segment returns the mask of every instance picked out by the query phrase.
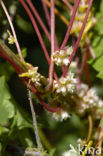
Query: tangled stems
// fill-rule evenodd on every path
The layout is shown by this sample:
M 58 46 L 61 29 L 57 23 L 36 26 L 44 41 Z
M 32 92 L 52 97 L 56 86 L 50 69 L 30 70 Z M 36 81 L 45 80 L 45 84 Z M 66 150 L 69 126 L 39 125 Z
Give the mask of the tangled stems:
M 45 0 L 41 0 L 44 11 L 47 22 L 49 27 L 50 27 L 50 19 L 49 21 L 50 17 L 49 12 L 47 6 L 44 1 Z
M 73 9 L 72 5 L 66 0 L 62 0 L 67 6 L 68 7 L 71 12 Z
M 62 15 L 61 14 L 58 10 L 59 9 L 55 8 L 55 14 L 60 18 L 62 22 L 68 26 L 69 25 L 69 21 Z M 50 9 L 51 7 L 51 3 L 47 0 L 43 0 L 47 5 Z
M 24 0 L 19 0 L 22 5 L 25 9 L 31 20 L 34 28 L 36 32 L 42 47 L 47 60 L 49 64 L 49 85 L 47 87 L 51 90 L 53 83 L 53 75 L 55 75 L 55 79 L 57 79 L 57 77 L 55 73 L 54 72 L 54 63 L 51 58 L 50 59 L 46 48 L 41 35 L 36 23 L 36 22 L 30 10 L 26 4 Z M 51 57 L 55 49 L 55 7 L 54 0 L 51 0 L 51 21 L 50 25 L 51 35 Z M 93 0 L 91 0 L 89 4 L 89 6 L 87 10 L 85 18 L 77 41 L 74 47 L 73 53 L 71 54 L 70 58 L 70 62 L 68 66 L 69 69 L 69 66 L 79 45 L 79 43 L 81 39 L 86 23 L 89 13 Z M 52 112 L 58 111 L 59 107 L 58 107 L 55 109 L 51 108 L 46 104 L 45 103 L 42 99 L 40 94 L 35 87 L 35 86 L 31 81 L 30 86 L 30 88 L 36 95 L 43 106 L 48 110 Z M 72 17 L 70 21 L 70 24 L 67 31 L 66 35 L 62 44 L 62 46 L 66 46 L 65 45 L 69 37 L 73 22 L 78 8 L 79 4 L 80 1 L 78 0 L 76 4 L 73 12 Z M 15 60 L 12 61 L 13 57 L 11 60 L 8 56 L 4 57 L 6 56 L 2 53 L 0 55 L 11 63 L 17 71 L 20 70 L 20 73 L 26 72 L 23 69 L 21 72 L 21 68 L 18 69 L 19 66 L 15 66 Z M 27 86 L 28 82 L 28 79 L 24 78 L 23 79 L 24 82 Z M 67 67 L 64 71 L 63 76 L 66 76 L 68 68 L 67 70 Z M 30 0 L 27 0 L 27 1 L 29 5 Z M 36 10 L 33 8 L 32 8 L 32 9 Z M 25 70 L 28 71 L 28 69 Z M 24 66 L 26 66 L 25 64 Z
M 29 5 L 33 13 L 37 19 L 45 33 L 49 40 L 50 42 L 50 35 L 47 29 L 39 15 L 36 9 L 32 3 L 31 0 L 27 0 L 27 2 Z
M 34 29 L 35 30 L 38 37 L 43 50 L 47 61 L 48 63 L 49 64 L 50 64 L 50 60 L 47 50 L 43 41 L 43 39 L 38 28 L 35 20 L 30 10 L 24 1 L 25 0 L 19 0 L 22 5 L 26 11 L 33 25 Z M 55 72 L 54 75 L 54 76 L 57 81 L 58 79 L 58 78 Z
M 18 74 L 20 74 L 28 71 L 28 69 L 24 62 L 22 62 L 9 48 L 3 43 L 4 42 L 0 40 L 0 57 L 1 57 L 8 61 L 14 68 Z M 52 108 L 47 105 L 42 99 L 40 95 L 35 87 L 34 83 L 32 82 L 31 81 L 29 89 L 35 94 L 36 94 L 36 95 L 41 103 L 44 107 L 45 108 L 49 111 L 52 112 L 57 112 L 59 109 L 59 107 L 55 108 Z M 27 78 L 22 78 L 23 83 L 27 86 L 29 81 Z
M 79 6 L 80 0 L 77 0 L 75 7 L 73 11 L 71 19 L 69 25 L 68 29 L 65 36 L 64 41 L 63 41 L 61 46 L 60 49 L 63 49 L 65 46 L 69 38 L 71 29 L 72 29 L 72 27 L 76 14 L 77 10 Z
M 67 72 L 70 65 L 73 59 L 79 45 L 80 41 L 82 37 L 82 35 L 84 31 L 86 24 L 89 14 L 93 1 L 94 0 L 90 0 L 89 5 L 88 3 L 88 7 L 86 13 L 85 19 L 84 19 L 82 27 L 77 41 L 74 47 L 74 49 L 70 57 L 69 62 L 69 63 L 63 74 L 64 78 L 67 74 Z
M 36 32 L 38 37 L 43 50 L 46 57 L 48 64 L 50 61 L 49 56 L 46 48 L 41 35 L 36 23 L 36 22 L 30 10 L 24 1 L 25 0 L 19 0 L 22 5 L 25 9 L 27 13 L 30 18 L 34 28 Z

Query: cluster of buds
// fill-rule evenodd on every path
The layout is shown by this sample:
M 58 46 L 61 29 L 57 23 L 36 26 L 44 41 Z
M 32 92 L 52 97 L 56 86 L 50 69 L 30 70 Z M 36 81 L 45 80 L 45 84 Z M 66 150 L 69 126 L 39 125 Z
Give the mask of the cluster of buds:
M 67 66 L 68 65 L 70 56 L 73 50 L 72 46 L 70 47 L 66 46 L 68 47 L 66 47 L 62 50 L 58 51 L 60 50 L 58 50 L 54 52 L 53 51 L 52 59 L 57 66 Z
M 8 39 L 8 43 L 10 44 L 14 44 L 15 43 L 15 39 L 14 36 L 12 36 L 9 30 L 7 32 L 9 36 Z
M 81 88 L 78 92 L 77 90 L 77 101 L 76 99 L 77 103 L 77 107 L 79 107 L 78 111 L 80 111 L 77 113 L 81 114 L 83 114 L 88 110 L 93 110 L 93 108 L 99 108 L 103 106 L 103 101 L 97 96 L 96 91 L 94 88 L 89 89 L 87 85 L 83 84 L 82 83 Z
M 41 76 L 38 72 L 38 67 L 33 67 L 29 69 L 28 72 L 23 73 L 18 76 L 21 77 L 26 77 L 30 79 L 33 83 L 35 83 L 36 88 L 37 87 L 41 85 L 40 82 Z
M 61 121 L 68 119 L 66 118 L 70 118 L 70 117 L 69 113 L 65 110 L 61 108 L 58 112 L 54 112 L 52 115 L 53 119 L 55 119 L 56 121 L 60 121 L 63 122 Z
M 77 80 L 78 79 L 74 78 L 74 72 L 73 74 L 70 70 L 70 73 L 69 71 L 66 77 L 62 77 L 59 79 L 59 83 L 56 81 L 54 81 L 54 87 L 56 91 L 56 93 L 60 93 L 64 96 L 68 94 L 66 93 L 73 93 L 74 92 L 76 88 Z
M 85 0 L 82 0 L 79 6 L 75 19 L 75 21 L 74 21 L 71 33 L 76 33 L 77 35 L 80 31 L 85 17 L 85 10 L 87 9 L 88 5 L 87 5 Z M 71 14 L 72 16 L 72 13 Z
M 77 37 L 80 31 L 85 17 L 87 8 L 88 8 L 88 4 L 87 3 L 86 4 L 87 0 L 81 0 L 78 10 L 76 14 L 75 20 L 72 27 L 71 33 L 76 35 Z M 89 16 L 85 29 L 83 34 L 87 34 L 88 32 L 97 21 L 96 18 L 93 17 L 92 12 L 91 13 L 90 11 Z M 71 14 L 72 16 L 72 11 Z

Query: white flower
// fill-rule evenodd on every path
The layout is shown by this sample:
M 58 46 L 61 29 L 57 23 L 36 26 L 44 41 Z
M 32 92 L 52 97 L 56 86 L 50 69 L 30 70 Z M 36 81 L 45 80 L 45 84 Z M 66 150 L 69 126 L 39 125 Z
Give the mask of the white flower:
M 63 56 L 65 52 L 63 51 L 65 50 L 60 50 L 60 55 Z
M 34 82 L 37 88 L 38 87 L 41 85 L 40 82 L 41 76 L 39 72 L 38 74 L 38 67 L 32 67 L 32 68 L 28 70 L 28 72 L 23 73 L 18 76 L 21 77 L 26 77 L 31 78 L 29 79 L 33 81 L 31 82 Z
M 53 51 L 52 57 L 52 61 L 54 61 L 54 63 L 58 66 L 67 66 L 68 65 L 70 56 L 73 50 L 72 46 L 70 47 L 66 46 L 68 47 L 66 47 L 63 49 L 59 51 L 57 49 L 54 53 Z
M 66 67 L 68 65 L 69 61 L 68 57 L 67 59 L 66 57 L 63 61 L 63 62 L 65 65 Z
M 98 103 L 99 108 L 102 107 L 103 107 L 103 101 L 100 99 Z
M 62 86 L 64 87 L 61 87 L 61 92 L 64 94 L 62 95 L 66 95 L 66 87 Z
M 71 116 L 69 114 L 66 110 L 60 109 L 58 112 L 52 113 L 52 117 L 57 121 L 61 121 L 65 120 Z
M 66 77 L 61 77 L 59 80 L 59 85 L 57 81 L 54 81 L 54 87 L 57 93 L 61 93 L 63 96 L 67 95 L 68 91 L 69 93 L 73 93 L 74 92 L 76 88 L 77 80 L 78 79 L 74 78 L 74 73 L 70 72 L 69 72 Z
M 77 94 L 78 98 L 77 102 L 79 106 L 79 112 L 82 114 L 83 113 L 88 109 L 94 110 L 92 109 L 94 108 L 99 108 L 103 106 L 103 102 L 98 96 L 96 93 L 96 92 L 95 88 L 90 88 L 89 90 L 89 88 L 86 84 L 82 84 L 81 87 L 81 89 L 77 91 Z M 79 104 L 80 102 L 80 106 Z

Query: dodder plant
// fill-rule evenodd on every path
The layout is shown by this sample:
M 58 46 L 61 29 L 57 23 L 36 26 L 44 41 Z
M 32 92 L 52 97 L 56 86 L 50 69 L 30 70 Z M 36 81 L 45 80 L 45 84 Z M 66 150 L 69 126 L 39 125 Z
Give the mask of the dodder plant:
M 99 110 L 103 105 L 103 101 L 97 95 L 95 88 L 90 87 L 90 77 L 89 66 L 87 63 L 89 57 L 95 58 L 96 57 L 91 45 L 92 36 L 90 32 L 93 27 L 98 21 L 94 16 L 94 12 L 92 6 L 93 0 L 60 0 L 62 1 L 54 0 L 42 0 L 41 2 L 44 9 L 45 15 L 50 31 L 48 30 L 31 0 L 19 0 L 19 2 L 25 10 L 29 17 L 39 40 L 43 51 L 49 66 L 48 78 L 38 72 L 39 67 L 35 67 L 29 63 L 25 61 L 22 55 L 21 49 L 17 39 L 14 27 L 10 16 L 3 1 L 1 1 L 1 5 L 9 23 L 12 32 L 8 31 L 8 38 L 9 44 L 15 44 L 18 52 L 19 57 L 13 53 L 5 44 L 1 39 L 0 42 L 0 56 L 9 62 L 14 68 L 21 80 L 26 85 L 28 89 L 31 111 L 32 113 L 34 130 L 38 147 L 33 149 L 27 148 L 24 155 L 27 156 L 27 155 L 44 156 L 49 155 L 43 148 L 39 137 L 36 119 L 35 112 L 33 107 L 32 98 L 39 102 L 49 113 L 54 120 L 61 121 L 65 120 L 71 117 L 72 113 L 76 113 L 78 115 L 82 118 L 88 117 L 89 125 L 89 130 L 87 140 L 80 140 L 81 147 L 84 147 L 83 151 L 80 155 L 86 155 L 85 151 L 88 150 L 84 145 L 89 142 L 90 138 L 94 139 L 95 144 L 92 146 L 101 146 L 102 140 L 102 130 L 99 131 L 99 137 L 94 137 L 96 130 L 92 133 L 93 126 L 93 122 L 100 121 L 102 114 Z M 58 15 L 61 20 L 67 27 L 67 31 L 60 46 L 56 36 L 55 27 L 55 16 Z M 44 32 L 50 43 L 51 48 L 50 57 L 47 49 L 40 32 L 35 19 L 36 18 Z M 70 22 L 57 10 L 56 6 L 64 7 L 65 10 L 69 12 L 70 18 Z M 56 66 L 61 69 L 62 73 L 60 78 L 56 72 L 55 67 Z M 82 80 L 83 72 L 85 68 L 87 85 Z M 15 7 L 11 9 L 12 15 L 14 15 L 16 11 Z M 69 156 L 71 151 L 68 151 L 63 154 L 65 156 Z M 72 43 L 67 44 L 70 36 L 72 39 Z M 48 7 L 50 7 L 50 12 L 49 14 Z M 78 47 L 79 51 L 77 52 Z M 81 57 L 80 54 L 80 50 L 81 52 Z M 89 55 L 88 50 L 90 53 Z

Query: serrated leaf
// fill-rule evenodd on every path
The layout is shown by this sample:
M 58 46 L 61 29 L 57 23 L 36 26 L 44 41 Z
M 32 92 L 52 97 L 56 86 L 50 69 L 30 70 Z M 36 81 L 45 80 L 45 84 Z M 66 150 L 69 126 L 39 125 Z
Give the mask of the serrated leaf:
M 97 57 L 101 55 L 103 55 L 103 47 L 102 49 L 103 45 L 103 37 L 102 36 L 98 36 L 94 38 L 92 45 L 94 52 Z
M 98 77 L 102 79 L 103 79 L 103 71 L 101 72 L 96 76 Z
M 96 60 L 93 64 L 94 69 L 98 71 L 99 72 L 103 71 L 103 56 L 102 56 L 98 58 L 97 61 Z

